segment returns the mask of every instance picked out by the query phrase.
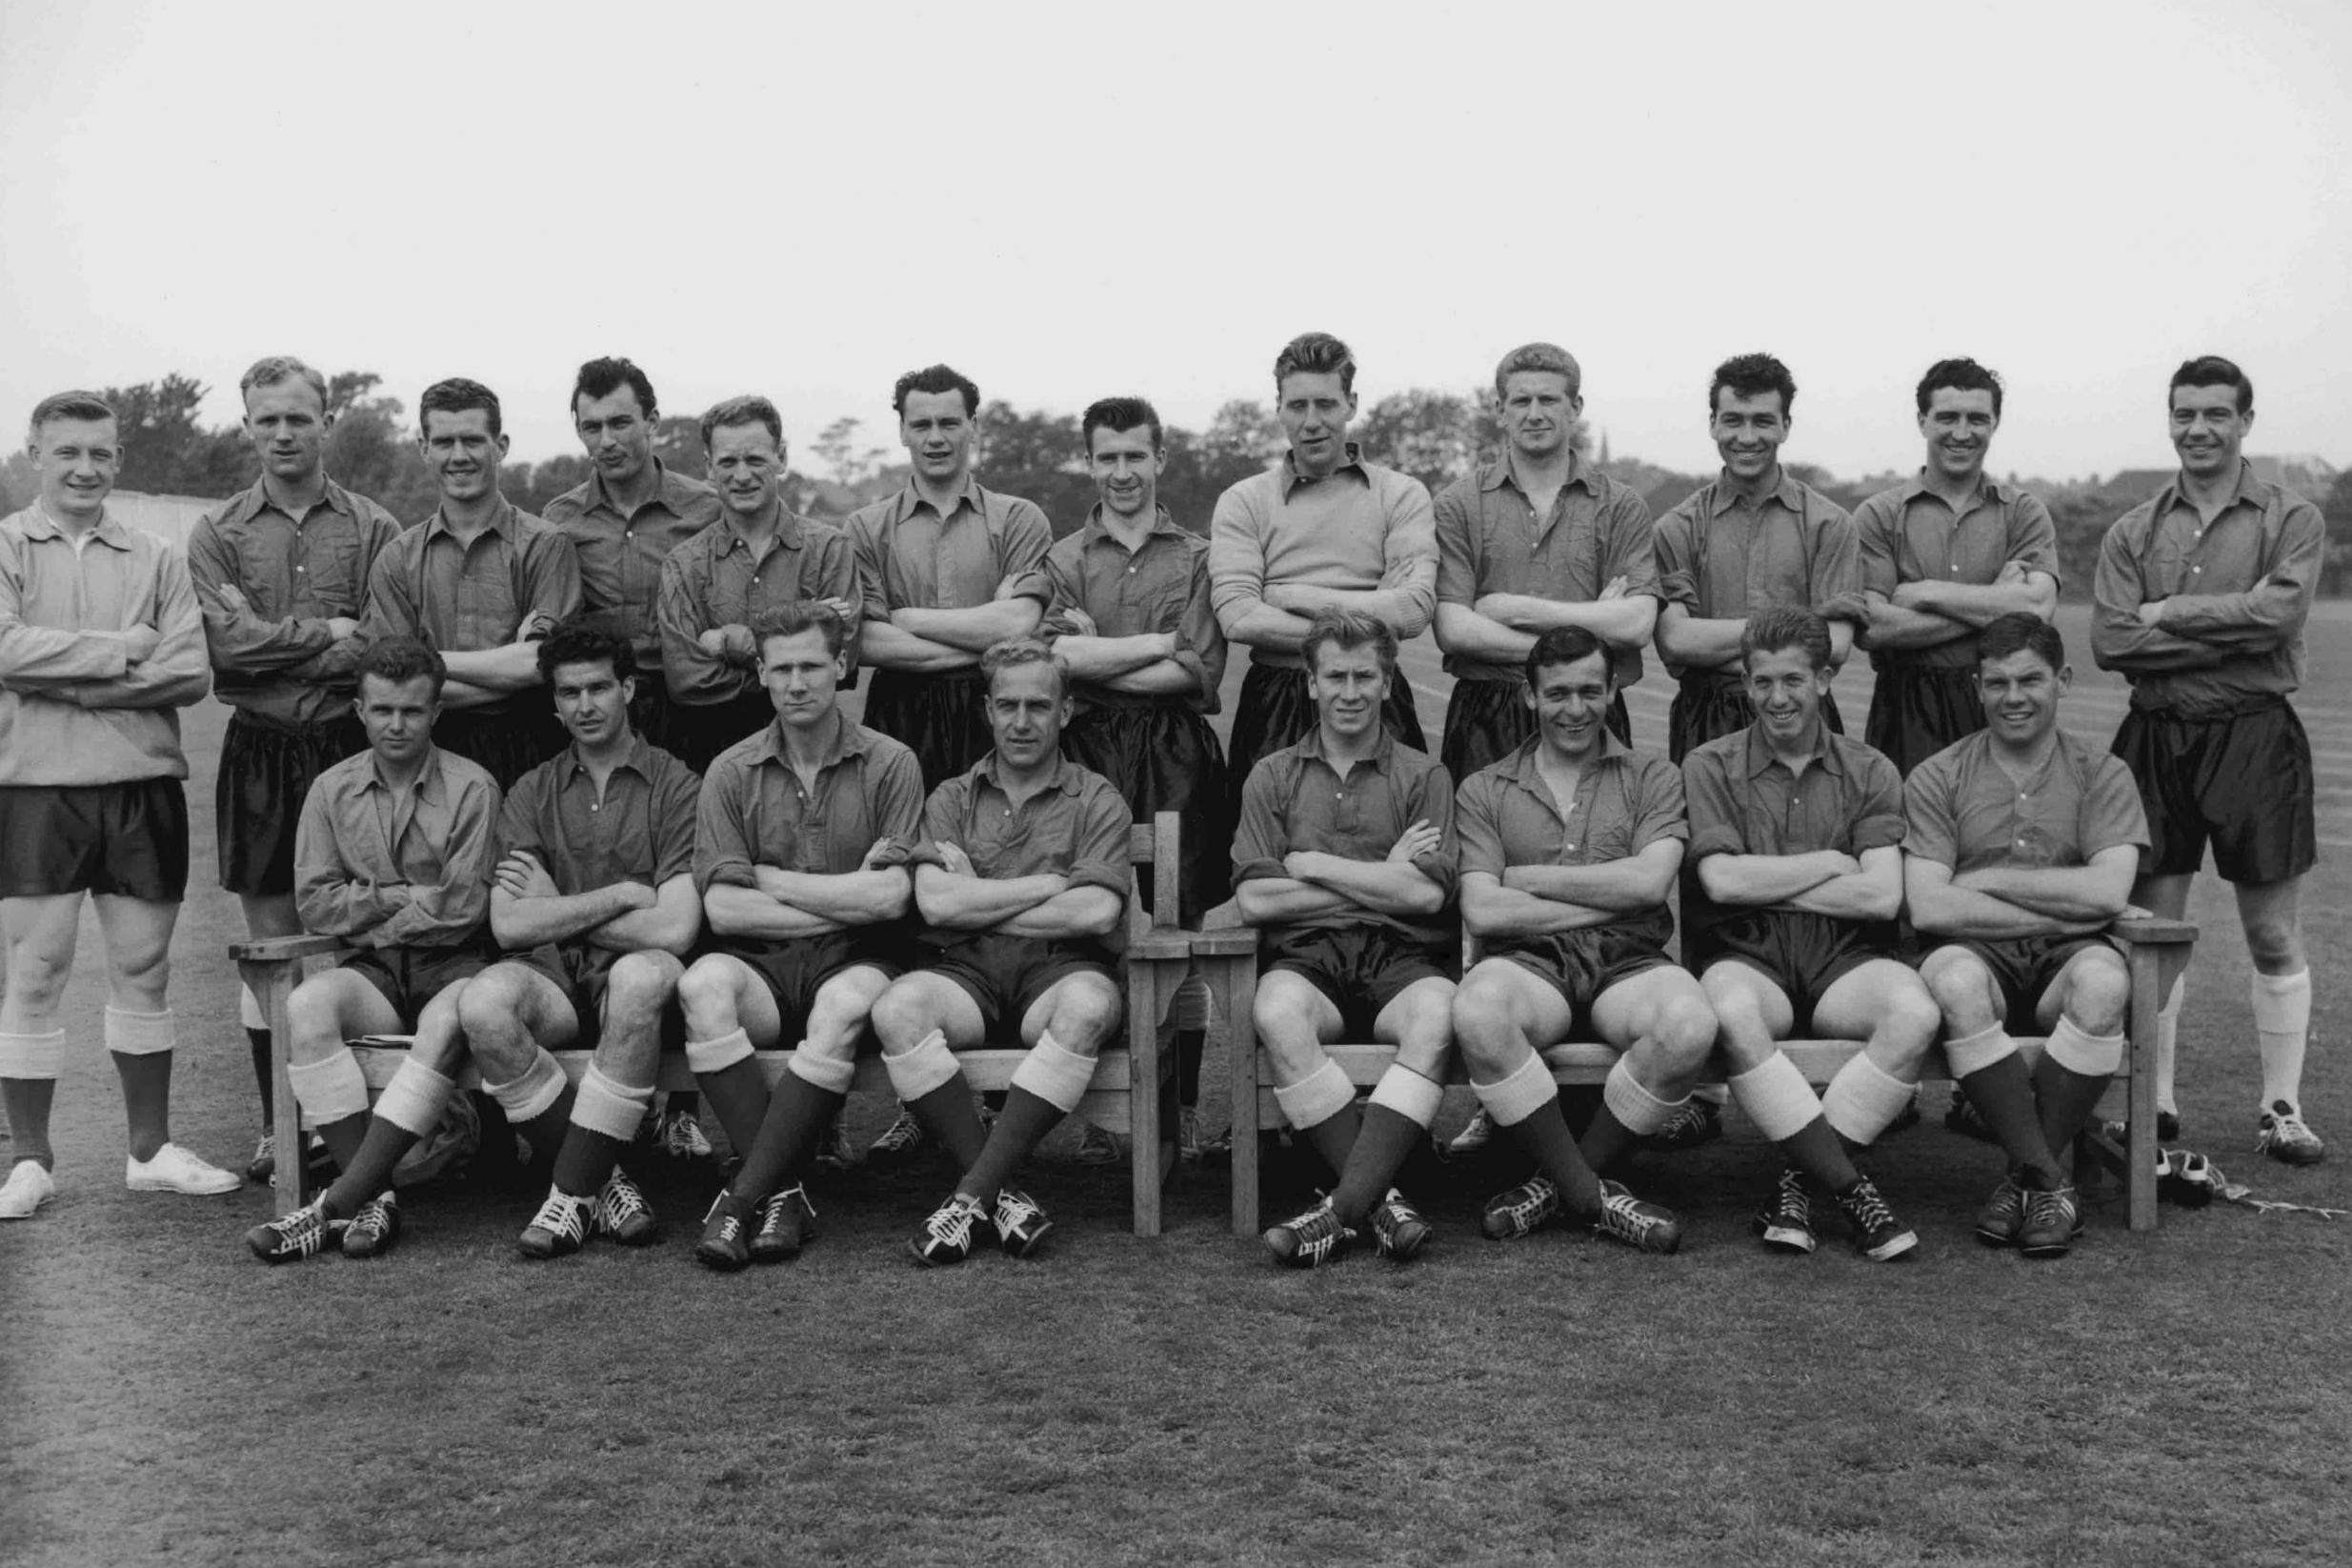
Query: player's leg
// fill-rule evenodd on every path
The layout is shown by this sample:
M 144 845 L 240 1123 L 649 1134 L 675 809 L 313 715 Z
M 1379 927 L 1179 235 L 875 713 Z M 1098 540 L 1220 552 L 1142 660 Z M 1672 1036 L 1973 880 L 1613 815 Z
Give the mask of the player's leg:
M 1678 966 L 1660 963 L 1604 986 L 1592 1004 L 1592 1022 L 1603 1040 L 1623 1052 L 1604 1085 L 1602 1102 L 1579 1147 L 1586 1162 L 1597 1172 L 1602 1172 L 1681 1112 L 1716 1041 L 1719 1023 L 1699 979 Z
M 390 1197 L 393 1173 L 402 1157 L 437 1126 L 468 1056 L 460 1017 L 461 995 L 471 980 L 460 978 L 444 985 L 418 1011 L 411 1047 L 376 1101 L 358 1151 L 320 1198 L 320 1206 L 329 1216 L 358 1218 L 364 1210 L 377 1207 Z M 366 1250 L 376 1251 L 391 1238 L 388 1231 Z M 354 1252 L 347 1234 L 345 1252 Z
M 467 982 L 457 997 L 457 1019 L 487 1093 L 500 1106 L 513 1131 L 530 1144 L 534 1169 L 549 1169 L 563 1142 L 576 1096 L 550 1049 L 567 1047 L 578 1037 L 579 1022 L 573 1001 L 562 987 L 532 965 L 509 961 L 492 965 Z
M 249 1044 L 264 1131 L 246 1173 L 249 1181 L 267 1182 L 273 1174 L 276 1152 L 271 1129 L 274 1126 L 273 1042 L 258 998 L 249 987 L 239 982 L 240 1017 Z M 302 935 L 302 928 L 292 894 L 239 895 L 249 937 L 261 939 Z
M 2047 1032 L 2044 1053 L 2034 1075 L 2040 1139 L 2054 1155 L 2062 1156 L 2083 1126 L 2123 1058 L 2130 995 L 2130 973 L 2121 955 L 2103 942 L 2077 947 L 2044 987 L 2036 1006 L 2037 1020 Z M 2062 1168 L 2057 1182 L 2037 1183 L 2022 1196 L 2022 1213 L 2016 1221 L 2013 1238 L 2021 1255 L 2045 1259 L 2065 1255 L 2083 1227 L 2081 1201 L 2070 1176 Z
M 1040 1214 L 1008 1213 L 1007 1196 L 1020 1199 L 1010 1208 L 1035 1210 L 1022 1196 L 1006 1189 L 1015 1171 L 1058 1122 L 1076 1108 L 1091 1083 L 1099 1054 L 1118 1027 L 1124 1009 L 1120 989 L 1107 971 L 1088 966 L 1056 976 L 1022 1012 L 1018 1036 L 1029 1045 L 980 1156 L 956 1182 L 954 1196 L 994 1204 L 1000 1239 L 1013 1256 L 1027 1256 L 1049 1226 Z
M 357 967 L 340 967 L 312 975 L 296 986 L 288 1002 L 290 1082 L 300 1108 L 318 1132 L 337 1171 L 348 1169 L 361 1149 L 370 1117 L 368 1086 L 362 1070 L 347 1041 L 367 1035 L 402 1033 L 405 1024 L 394 1002 Z
M 2006 1026 L 2011 1005 L 1999 978 L 1980 954 L 1961 945 L 1948 945 L 1932 950 L 1920 962 L 1919 973 L 1940 1011 L 1946 1058 L 1956 1081 L 2009 1157 L 2011 1181 L 2023 1173 L 2039 1187 L 2061 1185 L 2066 1173 L 2043 1136 L 2033 1079 Z M 1991 1241 L 1997 1238 L 1980 1223 L 1980 1236 Z
M 1850 1191 L 1860 1177 L 1824 1116 L 1819 1099 L 1796 1065 L 1777 1046 L 1794 1026 L 1794 1008 L 1779 980 L 1745 960 L 1731 957 L 1710 964 L 1700 981 L 1719 1021 L 1718 1046 L 1730 1094 L 1767 1138 L 1779 1145 L 1789 1161 L 1754 1227 L 1766 1246 L 1778 1251 L 1810 1253 L 1817 1245 L 1810 1214 L 1817 1187 L 1833 1194 Z
M 1417 977 L 1383 1000 L 1388 985 L 1375 987 L 1374 1039 L 1397 1045 L 1397 1055 L 1360 1112 L 1358 1130 L 1330 1200 L 1341 1225 L 1353 1228 L 1372 1220 L 1379 1252 L 1400 1261 L 1416 1256 L 1432 1236 L 1431 1227 L 1395 1192 L 1394 1180 L 1416 1146 L 1425 1138 L 1439 1108 L 1453 1050 L 1452 1011 L 1456 983 L 1417 964 L 1408 971 Z
M 11 1135 L 11 1187 L 16 1183 L 13 1166 L 30 1161 L 46 1176 L 55 1166 L 49 1128 L 56 1083 L 62 1070 L 64 1035 L 56 1013 L 73 964 L 83 894 L 0 898 L 0 921 L 7 937 L 7 988 L 0 999 L 0 1102 L 5 1104 Z M 47 1199 L 49 1183 L 25 1176 L 28 1204 Z
M 1861 961 L 1831 980 L 1816 1002 L 1813 1015 L 1815 1032 L 1834 1038 L 1862 1038 L 1865 1047 L 1840 1069 L 1821 1096 L 1825 1120 L 1850 1151 L 1869 1146 L 1910 1106 L 1924 1057 L 1941 1026 L 1941 1014 L 1915 969 L 1890 957 Z M 1918 1247 L 1917 1234 L 1900 1221 L 1869 1177 L 1861 1176 L 1850 1188 L 1832 1188 L 1832 1196 L 1851 1226 L 1859 1249 L 1872 1261 L 1886 1261 L 1909 1255 Z
M 856 962 L 825 977 L 811 1001 L 804 1036 L 797 1042 L 771 1096 L 766 1115 L 731 1189 L 734 1197 L 753 1204 L 795 1184 L 814 1155 L 827 1126 L 844 1106 L 853 1082 L 857 1050 L 867 1034 L 873 1005 L 894 982 L 891 971 L 874 964 Z
M 2262 1082 L 2258 1149 L 2287 1164 L 2314 1164 L 2324 1156 L 2324 1145 L 2302 1120 L 2300 1097 L 2307 1043 L 2313 988 L 2300 925 L 2301 874 L 2271 881 L 2236 883 L 2238 910 L 2253 967 L 2250 985 L 2252 1011 L 2257 1032 Z
M 2179 1102 L 2177 1093 L 2180 1021 L 2189 966 L 2184 965 L 2160 1002 L 2157 1029 L 2155 1076 L 2160 1139 L 2179 1137 Z M 2142 875 L 2137 879 L 2131 897 L 2132 904 L 2162 919 L 2184 920 L 2195 875 L 2191 873 Z M 2151 814 L 2151 834 L 2159 833 Z M 2202 853 L 2202 838 L 2199 839 L 2199 854 Z
M 678 983 L 677 997 L 683 1017 L 686 1055 L 703 1096 L 715 1113 L 736 1156 L 751 1148 L 767 1110 L 770 1091 L 754 1052 L 774 1047 L 782 1035 L 782 1012 L 774 979 L 741 956 L 720 953 L 705 955 L 685 970 Z
M 960 1170 L 967 1170 L 978 1157 L 986 1139 L 968 1084 L 953 1053 L 984 1044 L 991 1019 L 973 991 L 934 969 L 901 975 L 874 1001 L 870 1022 L 883 1052 L 883 1065 L 900 1100 L 930 1136 L 940 1142 Z
M 657 1238 L 659 1227 L 639 1188 L 618 1166 L 619 1156 L 651 1108 L 658 1065 L 661 1019 L 674 998 L 683 965 L 675 955 L 656 949 L 620 955 L 606 973 L 598 1004 L 600 1022 L 598 1042 L 573 1096 L 569 1119 L 554 1158 L 549 1194 L 519 1244 L 528 1256 L 548 1256 L 575 1249 L 592 1228 L 628 1245 L 647 1245 Z
M 1340 1009 L 1321 986 L 1297 971 L 1274 967 L 1260 975 L 1253 1010 L 1256 1039 L 1270 1060 L 1276 1101 L 1294 1130 L 1313 1147 L 1335 1176 L 1343 1171 L 1360 1123 L 1353 1084 L 1322 1047 L 1342 1035 L 1344 1020 Z
M 1563 1114 L 1557 1086 L 1538 1049 L 1565 1038 L 1574 1023 L 1573 1008 L 1558 987 L 1512 958 L 1487 958 L 1471 969 L 1454 995 L 1451 1025 L 1474 1091 L 1501 1137 L 1537 1165 L 1548 1188 L 1523 1195 L 1519 1189 L 1488 1206 L 1483 1225 L 1491 1238 L 1525 1235 L 1561 1209 L 1582 1216 L 1599 1212 L 1599 1181 L 1583 1158 Z
M 171 937 L 180 909 L 177 901 L 153 901 L 114 895 L 99 895 L 93 898 L 106 946 L 109 968 L 109 992 L 104 1023 L 107 1043 L 122 1084 L 132 1161 L 150 1163 L 170 1141 L 169 1109 L 175 1031 L 168 1000 Z

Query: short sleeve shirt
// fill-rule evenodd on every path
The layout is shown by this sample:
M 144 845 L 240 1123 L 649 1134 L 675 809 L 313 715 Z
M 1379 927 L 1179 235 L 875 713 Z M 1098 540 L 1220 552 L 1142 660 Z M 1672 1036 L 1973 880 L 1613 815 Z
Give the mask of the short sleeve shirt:
M 548 503 L 544 520 L 571 540 L 578 559 L 585 612 L 616 614 L 615 633 L 632 638 L 640 666 L 658 671 L 663 653 L 656 624 L 656 598 L 664 562 L 673 550 L 719 519 L 720 504 L 715 491 L 708 484 L 673 472 L 655 458 L 658 480 L 654 494 L 627 515 L 612 501 L 599 474 Z
M 1965 873 L 1997 866 L 2034 869 L 2081 867 L 2103 850 L 2127 845 L 2145 850 L 2150 838 L 2140 792 L 2127 765 L 2115 755 L 2094 750 L 2061 731 L 2040 767 L 2025 778 L 2015 777 L 1997 760 L 1990 734 L 1980 731 L 1915 767 L 1905 785 L 1906 854 Z
M 765 547 L 757 553 L 731 520 L 716 521 L 676 548 L 662 565 L 657 616 L 664 648 L 661 674 L 673 698 L 690 705 L 708 705 L 749 694 L 759 687 L 756 664 L 738 664 L 700 647 L 701 633 L 727 625 L 754 627 L 763 614 L 794 604 L 836 596 L 856 605 L 862 601 L 854 552 L 847 534 L 830 524 L 785 512 Z
M 1694 749 L 1681 764 L 1691 835 L 1688 868 L 1711 854 L 1793 855 L 1829 850 L 1859 857 L 1870 850 L 1901 844 L 1905 834 L 1902 781 L 1893 763 L 1875 749 L 1824 729 L 1818 760 L 1795 775 L 1776 757 L 1754 726 Z M 1695 874 L 1684 878 L 1685 926 L 1692 934 L 1702 933 L 1733 913 L 1708 899 Z
M 1458 788 L 1457 803 L 1460 873 L 1500 876 L 1508 868 L 1523 866 L 1589 866 L 1629 858 L 1658 840 L 1686 841 L 1689 837 L 1680 771 L 1662 757 L 1634 753 L 1605 733 L 1599 754 L 1580 771 L 1575 796 L 1563 811 L 1540 774 L 1538 763 L 1541 737 L 1532 737 L 1511 754 L 1475 774 Z
M 1843 510 L 1798 479 L 1784 474 L 1780 487 L 1756 503 L 1743 500 L 1728 479 L 1720 477 L 1699 490 L 1657 524 L 1656 537 L 1660 598 L 1702 619 L 1743 619 L 1767 608 L 1806 607 L 1827 618 L 1859 621 L 1863 613 L 1859 549 L 1853 522 Z
M 911 487 L 851 514 L 848 531 L 854 548 L 864 598 L 863 620 L 887 620 L 893 610 L 906 608 L 969 609 L 993 603 L 1001 581 L 1014 579 L 1008 595 L 1046 601 L 1049 592 L 1041 566 L 1051 541 L 1051 528 L 1042 511 L 1029 500 L 997 493 L 972 481 L 948 514 L 943 515 Z
M 1440 844 L 1414 863 L 1452 896 L 1456 879 L 1458 850 L 1452 782 L 1437 760 L 1383 734 L 1378 750 L 1341 774 L 1326 757 L 1317 726 L 1297 743 L 1259 759 L 1245 783 L 1233 854 L 1236 885 L 1254 878 L 1285 876 L 1284 857 L 1294 851 L 1314 851 L 1369 862 L 1382 861 L 1412 823 L 1425 820 L 1440 834 Z M 1380 924 L 1431 943 L 1445 940 L 1449 928 L 1436 921 L 1417 922 L 1360 908 L 1297 920 L 1299 927 L 1336 929 Z
M 499 816 L 497 855 L 527 850 L 546 867 L 560 895 L 570 896 L 628 881 L 654 887 L 692 870 L 699 780 L 681 761 L 635 735 L 629 755 L 610 773 L 600 800 L 592 773 L 573 746 L 524 774 L 507 794 Z
M 575 613 L 583 601 L 579 567 L 572 543 L 552 526 L 502 500 L 493 519 L 470 542 L 460 543 L 438 512 L 420 526 L 404 533 L 378 556 L 370 583 L 365 633 L 370 641 L 394 635 L 418 637 L 441 652 L 477 652 L 512 644 L 526 618 L 540 612 L 558 621 Z M 478 714 L 505 711 L 517 700 L 511 696 L 472 710 Z
M 1564 602 L 1592 602 L 1612 579 L 1624 577 L 1627 594 L 1660 596 L 1652 519 L 1639 494 L 1578 459 L 1547 516 L 1538 517 L 1506 460 L 1488 463 L 1447 487 L 1435 500 L 1438 602 L 1469 607 L 1485 594 L 1500 593 L 1542 596 Z M 1448 654 L 1443 668 L 1459 678 L 1518 681 L 1524 674 L 1517 666 L 1495 665 L 1460 654 Z M 1638 648 L 1612 650 L 1612 668 L 1620 690 L 1639 680 L 1644 666 Z
M 699 800 L 694 868 L 698 891 L 716 884 L 754 886 L 755 865 L 813 874 L 841 875 L 858 870 L 874 842 L 886 836 L 911 846 L 922 828 L 923 796 L 919 765 L 908 747 L 843 717 L 832 748 L 819 764 L 814 788 L 804 785 L 790 762 L 777 722 L 723 752 L 710 764 Z
M 1098 504 L 1076 532 L 1054 543 L 1043 566 L 1050 592 L 1043 629 L 1049 637 L 1069 634 L 1068 610 L 1083 611 L 1103 638 L 1174 633 L 1177 642 L 1177 658 L 1196 678 L 1197 688 L 1181 699 L 1197 712 L 1216 713 L 1227 654 L 1226 640 L 1211 605 L 1206 539 L 1178 528 L 1163 507 L 1140 547 L 1131 553 L 1101 523 Z M 1080 706 L 1142 707 L 1164 700 L 1079 682 L 1075 693 Z
M 924 805 L 923 836 L 953 843 L 966 851 L 978 875 L 995 880 L 1051 874 L 1068 876 L 1074 885 L 1102 887 L 1125 898 L 1133 882 L 1130 835 L 1134 818 L 1126 802 L 1105 778 L 1065 758 L 1057 758 L 1052 777 L 1017 805 L 1000 784 L 996 758 L 993 752 L 971 770 L 941 782 Z
M 1854 513 L 1864 590 L 1890 596 L 1902 582 L 1937 580 L 1982 586 L 1992 584 L 2008 562 L 2059 578 L 2056 528 L 2046 506 L 2026 490 L 1987 479 L 1959 513 L 1919 477 L 1867 498 Z M 1873 654 L 1874 664 L 1890 657 L 1927 666 L 1974 668 L 1978 639 L 1974 632 L 1924 649 Z

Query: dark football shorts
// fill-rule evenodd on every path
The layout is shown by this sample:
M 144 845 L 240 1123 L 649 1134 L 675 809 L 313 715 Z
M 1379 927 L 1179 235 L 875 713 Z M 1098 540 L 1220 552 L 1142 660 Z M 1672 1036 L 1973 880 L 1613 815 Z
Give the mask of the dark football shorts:
M 1587 929 L 1518 937 L 1489 945 L 1488 955 L 1516 963 L 1553 986 L 1571 1008 L 1577 1025 L 1588 1024 L 1594 1003 L 1608 989 L 1651 970 L 1671 965 L 1663 946 L 1672 934 L 1672 915 L 1662 907 L 1651 915 Z
M 1800 1036 L 1810 1031 L 1812 1013 L 1827 991 L 1847 974 L 1872 960 L 1899 957 L 1899 929 L 1896 922 L 1854 921 L 1802 911 L 1750 910 L 1719 923 L 1707 935 L 1700 970 L 1725 959 L 1738 959 L 1764 974 L 1781 988 L 1792 1005 L 1794 1034 Z
M 1681 675 L 1669 711 L 1669 757 L 1679 765 L 1691 751 L 1713 740 L 1746 729 L 1754 722 L 1754 710 L 1739 680 L 1715 672 L 1695 672 Z M 1841 718 L 1834 694 L 1826 694 L 1820 704 L 1821 719 L 1831 733 L 1844 734 Z
M 314 725 L 293 725 L 236 711 L 226 729 L 216 784 L 216 840 L 222 887 L 236 895 L 260 896 L 286 895 L 293 891 L 293 852 L 301 810 L 313 781 L 327 769 L 367 748 L 365 730 L 352 714 Z
M 510 790 L 529 771 L 562 752 L 571 742 L 544 690 L 526 693 L 511 706 L 498 710 L 465 709 L 444 710 L 432 729 L 434 745 L 476 763 L 490 773 L 502 793 Z
M 2040 1025 L 2036 1015 L 2040 998 L 2079 953 L 2095 949 L 2121 954 L 2119 944 L 2104 936 L 2027 937 L 2000 940 L 1960 939 L 1934 945 L 1962 948 L 1984 963 L 1994 978 L 2006 1013 L 2006 1028 L 2017 1033 L 2040 1033 Z
M 1317 726 L 1319 715 L 1303 669 L 1260 664 L 1252 659 L 1236 707 L 1226 752 L 1231 802 L 1228 820 L 1239 820 L 1239 804 L 1249 774 L 1261 758 L 1293 744 Z M 1397 743 L 1424 753 L 1428 751 L 1409 680 L 1393 679 L 1382 708 L 1382 722 L 1385 733 Z
M 448 986 L 481 974 L 498 955 L 479 945 L 465 948 L 402 947 L 359 950 L 345 957 L 338 966 L 356 974 L 372 985 L 392 1005 L 404 1030 L 414 1030 L 424 1006 Z
M 909 747 L 916 754 L 926 792 L 966 771 L 992 753 L 994 740 L 985 713 L 986 686 L 976 668 L 931 673 L 876 669 L 866 697 L 863 723 Z
M 174 904 L 185 896 L 190 854 L 190 834 L 183 780 L 160 777 L 101 785 L 26 785 L 0 787 L 0 897 L 39 897 L 85 892 Z
M 2213 719 L 2190 719 L 2167 713 L 2132 709 L 2119 727 L 2111 751 L 2127 764 L 2139 785 L 2150 828 L 2151 848 L 2141 861 L 2142 875 L 2187 875 L 2199 871 L 2209 840 L 2218 873 L 2231 883 L 2269 883 L 2302 874 L 2317 863 L 2314 773 L 2308 739 L 2297 714 L 2283 697 L 2262 697 L 2234 714 Z
M 1907 776 L 1920 763 L 1960 740 L 1987 727 L 1977 686 L 1975 665 L 1937 666 L 1895 654 L 1873 654 L 1875 685 L 1865 722 L 1864 741 L 1895 763 L 1900 774 Z
M 987 933 L 938 947 L 935 955 L 918 955 L 915 968 L 941 975 L 970 995 L 980 1012 L 988 1038 L 1017 1027 L 1036 1001 L 1056 983 L 1077 973 L 1098 973 L 1117 985 L 1113 960 L 1104 950 L 1090 943 L 1024 937 Z
M 1452 951 L 1385 926 L 1362 925 L 1340 928 L 1290 927 L 1267 930 L 1260 938 L 1260 974 L 1280 971 L 1298 975 L 1316 987 L 1338 1011 L 1346 1041 L 1371 1041 L 1378 1015 L 1407 988 L 1427 978 L 1456 979 L 1457 968 Z
M 779 943 L 746 941 L 720 944 L 715 950 L 743 962 L 766 984 L 778 1009 L 786 1045 L 795 1042 L 809 1016 L 818 991 L 831 976 L 854 967 L 875 967 L 895 979 L 907 968 L 905 950 L 887 934 L 874 931 L 842 931 Z
M 774 709 L 763 687 L 713 704 L 692 705 L 671 701 L 667 709 L 664 733 L 669 739 L 657 743 L 697 774 L 706 773 L 712 760 L 729 748 L 759 733 L 776 720 Z

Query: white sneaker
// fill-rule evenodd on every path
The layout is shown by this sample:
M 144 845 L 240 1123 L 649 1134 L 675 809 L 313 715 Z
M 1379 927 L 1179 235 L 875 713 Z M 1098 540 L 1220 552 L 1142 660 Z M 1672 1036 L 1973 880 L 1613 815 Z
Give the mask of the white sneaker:
M 1467 1125 L 1447 1143 L 1445 1151 L 1448 1157 L 1457 1159 L 1468 1158 L 1484 1153 L 1493 1142 L 1495 1136 L 1495 1125 L 1489 1113 L 1482 1106 Z
M 127 1158 L 126 1178 L 129 1189 L 137 1192 L 172 1192 L 190 1196 L 219 1196 L 239 1190 L 243 1183 L 238 1176 L 211 1165 L 173 1143 L 166 1143 L 148 1161 Z
M 28 1218 L 54 1196 L 55 1184 L 49 1171 L 36 1160 L 28 1158 L 15 1162 L 5 1184 L 0 1186 L 0 1220 Z

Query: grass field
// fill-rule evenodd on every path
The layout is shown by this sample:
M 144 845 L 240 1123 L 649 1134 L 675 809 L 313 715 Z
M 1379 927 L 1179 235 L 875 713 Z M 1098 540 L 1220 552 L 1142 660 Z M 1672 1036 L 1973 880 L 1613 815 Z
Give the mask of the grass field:
M 1888 1140 L 1875 1170 L 1926 1243 L 1917 1265 L 1875 1269 L 1833 1243 L 1800 1262 L 1761 1256 L 1744 1221 L 1775 1160 L 1743 1121 L 1709 1150 L 1643 1163 L 1640 1189 L 1685 1213 L 1685 1251 L 1660 1260 L 1556 1232 L 1506 1248 L 1476 1238 L 1480 1181 L 1430 1171 L 1415 1182 L 1442 1235 L 1428 1260 L 1403 1271 L 1363 1256 L 1310 1276 L 1280 1273 L 1226 1233 L 1221 1172 L 1180 1178 L 1164 1238 L 1127 1236 L 1123 1178 L 1043 1159 L 1033 1189 L 1062 1223 L 1045 1258 L 921 1272 L 902 1248 L 950 1174 L 854 1175 L 814 1188 L 821 1237 L 794 1265 L 718 1277 L 688 1256 L 709 1174 L 650 1167 L 667 1244 L 529 1266 L 511 1245 L 538 1195 L 472 1185 L 415 1196 L 403 1246 L 386 1260 L 263 1269 L 238 1242 L 270 1199 L 134 1197 L 121 1189 L 119 1096 L 93 1033 L 101 994 L 94 924 L 68 1004 L 70 1049 L 57 1114 L 60 1198 L 35 1220 L 0 1227 L 0 1564 L 1212 1563 L 2312 1564 L 2342 1560 L 2352 1533 L 2352 1375 L 2340 1347 L 2352 1290 L 2352 1226 L 2217 1206 L 2133 1236 L 2109 1200 L 2071 1259 L 2040 1265 L 1978 1248 L 1965 1224 L 1998 1173 L 1998 1154 L 1929 1125 Z M 2192 913 L 2206 931 L 2183 1024 L 2185 1140 L 2269 1196 L 2341 1206 L 2352 1199 L 2352 1073 L 2344 1062 L 2352 816 L 2352 608 L 2318 613 L 2302 711 L 2320 764 L 2322 859 L 2304 904 L 2318 990 L 2306 1109 L 2337 1155 L 2300 1173 L 2251 1156 L 2256 1081 L 2243 948 L 2224 889 L 2201 881 Z M 176 1136 L 214 1159 L 243 1158 L 257 1128 L 225 944 L 242 928 L 214 883 L 209 805 L 222 711 L 209 704 L 191 719 L 198 865 L 174 951 L 182 1038 Z M 2083 613 L 2061 615 L 2081 673 L 2070 722 L 2103 743 L 2122 705 L 2120 685 L 2089 669 Z M 1655 670 L 1631 701 L 1639 741 L 1660 741 L 1668 689 Z M 1410 661 L 1433 740 L 1443 718 L 1434 654 Z M 1868 672 L 1840 679 L 1843 712 L 1859 727 Z M 1277 1169 L 1270 1207 L 1303 1197 L 1303 1173 Z

